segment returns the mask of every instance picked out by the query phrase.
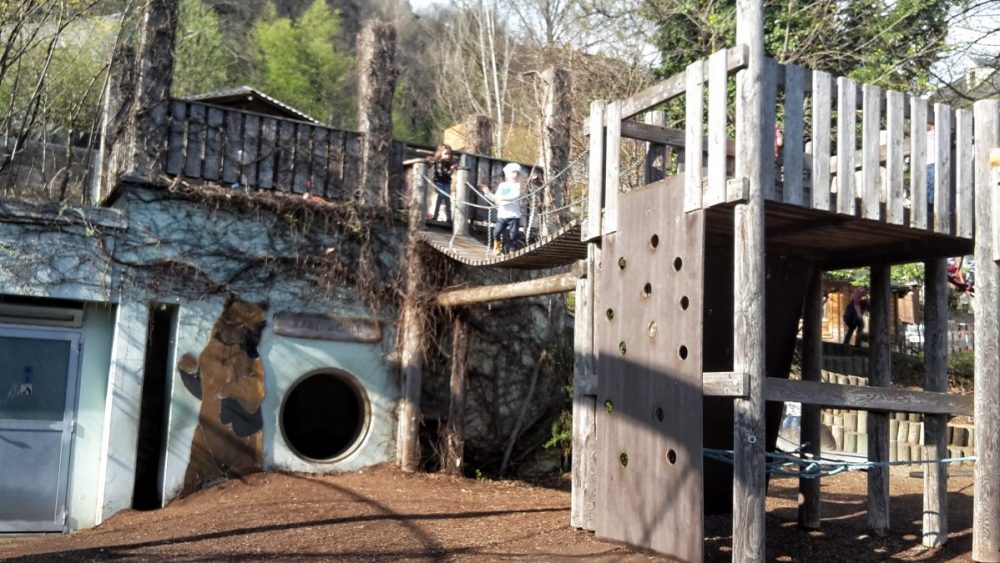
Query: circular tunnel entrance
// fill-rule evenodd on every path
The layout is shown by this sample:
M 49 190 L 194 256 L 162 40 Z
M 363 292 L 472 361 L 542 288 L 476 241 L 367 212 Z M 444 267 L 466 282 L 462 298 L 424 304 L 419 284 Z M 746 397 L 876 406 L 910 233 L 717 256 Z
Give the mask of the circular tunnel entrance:
M 342 459 L 352 452 L 360 442 L 367 429 L 369 416 L 367 398 L 361 385 L 351 376 L 342 372 L 323 372 L 307 375 L 294 384 L 287 394 L 280 413 L 282 433 L 288 446 L 299 456 L 310 460 L 327 462 Z

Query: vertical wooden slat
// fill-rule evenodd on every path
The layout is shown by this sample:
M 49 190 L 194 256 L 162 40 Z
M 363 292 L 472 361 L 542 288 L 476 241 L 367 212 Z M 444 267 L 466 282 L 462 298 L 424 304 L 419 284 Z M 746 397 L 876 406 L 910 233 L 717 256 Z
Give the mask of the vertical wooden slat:
M 572 465 L 571 526 L 593 531 L 597 481 L 596 468 L 597 447 L 596 440 L 596 429 L 597 377 L 595 361 L 594 333 L 595 327 L 594 306 L 596 275 L 597 245 L 589 245 L 585 276 L 577 281 L 574 335 L 573 426 Z
M 315 127 L 313 130 L 313 146 L 311 170 L 312 172 L 312 194 L 321 196 L 326 193 L 328 162 L 328 139 L 329 129 L 322 127 Z
M 244 124 L 243 147 L 243 160 L 244 164 L 243 171 L 245 182 L 248 187 L 257 187 L 258 183 L 257 176 L 258 159 L 260 128 L 260 116 L 249 114 L 245 117 Z
M 947 416 L 925 414 L 923 418 L 923 459 L 927 463 L 923 481 L 923 523 L 922 544 L 929 547 L 937 547 L 947 542 L 948 526 L 947 479 L 947 466 L 936 462 L 947 457 Z M 948 301 L 947 258 L 929 260 L 925 265 L 925 338 L 924 347 L 925 361 L 924 390 L 947 393 L 948 389 Z
M 220 108 L 208 108 L 207 123 L 207 129 L 203 175 L 205 179 L 214 181 L 219 179 L 221 171 L 222 158 L 224 147 L 224 129 L 223 125 L 224 121 L 223 112 Z
M 361 139 L 359 134 L 353 133 L 345 133 L 345 146 L 343 170 L 344 197 L 347 198 L 353 197 L 361 188 L 360 183 L 361 167 L 360 158 L 360 145 Z
M 762 187 L 765 200 L 781 201 L 781 195 L 778 190 L 777 179 L 778 167 L 776 161 L 775 148 L 778 74 L 778 69 L 776 61 L 770 58 L 765 58 L 763 68 L 762 97 L 763 109 L 761 125 L 761 149 L 764 154 L 762 158 Z
M 854 80 L 844 77 L 837 77 L 837 212 L 851 215 L 855 213 L 854 165 L 856 145 L 855 137 L 856 109 L 856 84 Z
M 863 94 L 862 107 L 862 183 L 860 191 L 862 203 L 862 217 L 875 220 L 880 219 L 880 147 L 879 136 L 881 117 L 881 89 L 877 86 L 870 84 L 863 84 L 862 89 Z
M 911 228 L 924 229 L 928 227 L 928 209 L 926 175 L 927 160 L 926 151 L 927 104 L 926 100 L 916 97 L 912 97 L 910 115 L 910 139 L 911 143 L 910 160 L 910 187 L 911 209 Z
M 936 137 L 935 187 L 933 207 L 934 211 L 934 228 L 935 232 L 951 235 L 954 209 L 952 194 L 951 169 L 951 148 L 952 110 L 949 105 L 935 103 L 934 106 Z
M 685 193 L 685 211 L 700 209 L 703 204 L 702 182 L 703 174 L 703 153 L 701 149 L 703 142 L 703 87 L 704 80 L 703 69 L 704 62 L 699 60 L 688 65 L 686 69 L 685 120 L 685 142 L 684 161 Z
M 187 105 L 185 102 L 178 100 L 171 101 L 171 119 L 168 154 L 166 170 L 167 174 L 178 175 L 182 173 L 184 161 L 184 154 Z
M 886 219 L 890 224 L 902 225 L 904 221 L 904 208 L 903 204 L 905 199 L 904 178 L 903 172 L 904 168 L 903 140 L 904 134 L 904 94 L 894 91 L 886 91 L 887 152 L 885 165 L 886 171 Z
M 344 198 L 343 175 L 344 141 L 344 131 L 331 130 L 328 137 L 328 149 L 327 172 L 326 176 L 327 184 L 324 194 L 329 199 L 338 200 Z M 425 181 L 422 177 L 426 172 L 426 166 L 414 169 L 414 174 L 421 176 L 420 180 Z M 424 189 L 425 197 L 430 197 L 426 192 L 431 191 Z M 426 213 L 426 202 L 424 202 L 424 213 Z
M 223 165 L 223 180 L 227 183 L 242 183 L 242 112 L 229 110 L 225 112 L 226 142 L 226 146 L 225 157 Z
M 736 177 L 746 178 L 749 186 L 748 202 L 736 204 L 734 211 L 734 312 L 733 370 L 749 374 L 747 397 L 734 399 L 733 559 L 735 563 L 762 561 L 765 557 L 765 486 L 765 407 L 763 389 L 765 373 L 764 232 L 765 162 L 774 163 L 770 148 L 762 143 L 769 125 L 773 136 L 773 123 L 763 116 L 774 111 L 774 105 L 765 106 L 765 64 L 763 34 L 763 7 L 761 2 L 742 0 L 737 3 L 736 43 L 748 46 L 748 66 L 736 74 Z
M 722 50 L 712 54 L 708 60 L 708 137 L 707 182 L 702 205 L 708 207 L 725 201 L 726 191 L 727 98 L 728 94 L 727 84 L 726 51 Z M 700 147 L 701 143 L 700 137 L 696 145 L 687 147 L 689 155 Z
M 275 188 L 276 156 L 277 149 L 278 121 L 272 118 L 264 118 L 261 123 L 260 148 L 258 172 L 258 186 L 263 189 L 271 189 Z
M 974 232 L 973 179 L 973 130 L 972 111 L 967 109 L 958 109 L 955 113 L 956 143 L 955 160 L 955 232 L 959 237 L 971 238 Z
M 310 177 L 311 173 L 311 134 L 312 126 L 304 123 L 298 123 L 296 126 L 296 145 L 294 165 L 294 175 L 292 189 L 295 193 L 303 193 L 306 189 L 306 184 Z
M 812 96 L 812 173 L 811 177 L 812 207 L 816 209 L 830 210 L 830 192 L 831 176 L 830 172 L 832 81 L 831 74 L 820 71 L 813 71 Z
M 490 166 L 489 159 L 485 157 L 477 157 L 476 161 L 477 171 L 477 179 L 478 183 L 485 183 L 490 184 Z M 480 209 L 480 218 L 488 222 L 495 220 L 495 213 L 489 209 Z M 489 206 L 492 203 L 477 194 L 477 202 L 481 205 Z M 600 198 L 598 198 L 598 208 L 600 205 Z M 599 173 L 603 174 L 603 170 Z M 603 131 L 603 124 L 601 126 Z
M 296 147 L 295 138 L 295 123 L 290 121 L 281 121 L 278 133 L 277 148 L 278 146 L 277 159 L 278 157 L 276 187 L 278 190 L 286 192 L 291 191 L 293 181 L 295 154 Z
M 995 208 L 1000 199 L 996 191 L 996 169 L 991 168 L 989 158 L 991 149 L 1000 146 L 1000 100 L 984 100 L 974 103 L 974 124 L 975 158 L 974 162 L 976 233 L 975 242 L 976 274 L 976 304 L 974 398 L 974 414 L 976 429 L 974 479 L 973 535 L 972 558 L 976 561 L 998 561 L 1000 552 L 1000 403 L 996 400 L 1000 395 L 1000 285 L 1000 265 L 996 262 L 997 240 L 991 235 L 998 230 L 995 221 L 1000 221 Z
M 807 289 L 803 320 L 803 337 L 802 380 L 819 382 L 821 378 L 822 354 L 822 335 L 823 309 L 822 272 L 820 268 L 814 266 Z M 819 529 L 821 521 L 820 478 L 799 478 L 799 493 L 798 522 L 801 527 L 809 529 Z M 821 456 L 821 409 L 819 405 L 801 403 L 801 425 L 800 442 L 803 446 L 802 454 L 817 459 Z
M 889 265 L 879 265 L 871 267 L 871 314 L 869 331 L 870 339 L 869 386 L 891 387 L 891 352 L 889 340 L 889 317 L 892 310 L 891 303 L 892 299 L 890 269 Z M 890 523 L 889 514 L 889 468 L 884 465 L 868 468 L 868 513 L 867 520 L 869 528 L 879 535 L 884 534 L 889 528 Z M 889 462 L 888 412 L 869 412 L 867 419 L 868 449 L 868 460 L 876 463 Z
M 602 234 L 607 235 L 618 231 L 618 212 L 620 161 L 621 137 L 621 103 L 616 101 L 608 104 L 606 112 L 605 169 L 604 192 L 604 213 L 602 223 Z
M 803 67 L 796 65 L 790 64 L 785 66 L 785 107 L 783 140 L 783 202 L 795 205 L 806 205 L 803 187 L 804 92 L 805 88 Z
M 468 235 L 469 231 L 468 211 L 470 207 L 465 203 L 469 200 L 468 191 L 469 174 L 468 170 L 469 164 L 467 155 L 461 155 L 459 163 L 459 170 L 454 174 L 451 203 L 452 207 L 453 233 L 461 236 Z M 528 186 L 526 183 L 522 183 L 522 189 Z M 528 190 L 523 190 L 521 194 L 526 194 Z M 532 220 L 528 216 L 527 220 Z
M 190 104 L 189 108 L 186 163 L 184 175 L 189 178 L 202 178 L 202 156 L 205 140 L 205 106 L 198 104 Z

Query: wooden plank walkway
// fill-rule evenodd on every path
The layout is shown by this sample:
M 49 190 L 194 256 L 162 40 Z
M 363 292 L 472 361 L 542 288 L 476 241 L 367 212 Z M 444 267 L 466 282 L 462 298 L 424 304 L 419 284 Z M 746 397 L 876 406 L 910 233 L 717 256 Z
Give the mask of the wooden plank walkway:
M 522 269 L 542 269 L 565 266 L 587 257 L 587 243 L 581 240 L 581 222 L 577 220 L 568 224 L 558 231 L 531 244 L 522 249 L 501 256 L 493 256 L 488 248 L 485 240 L 471 236 L 452 236 L 451 232 L 428 227 L 419 232 L 419 236 L 430 246 L 454 260 L 470 266 L 489 266 Z

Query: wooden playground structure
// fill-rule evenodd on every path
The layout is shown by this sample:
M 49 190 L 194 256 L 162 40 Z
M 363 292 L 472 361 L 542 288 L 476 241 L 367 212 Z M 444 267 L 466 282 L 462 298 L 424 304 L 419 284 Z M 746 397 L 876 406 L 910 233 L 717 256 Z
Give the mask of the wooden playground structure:
M 703 511 L 732 509 L 734 561 L 760 561 L 765 555 L 765 502 L 769 451 L 774 447 L 780 403 L 802 401 L 802 458 L 820 457 L 820 407 L 868 410 L 868 524 L 876 534 L 889 529 L 889 412 L 925 414 L 923 545 L 936 546 L 948 541 L 946 421 L 950 415 L 974 415 L 977 427 L 973 559 L 1000 562 L 1000 306 L 998 302 L 1000 245 L 998 168 L 991 168 L 989 153 L 1000 144 L 1000 102 L 978 101 L 972 109 L 954 109 L 916 97 L 793 65 L 779 64 L 763 55 L 763 12 L 759 2 L 738 2 L 736 46 L 690 64 L 685 71 L 625 100 L 592 102 L 589 123 L 589 188 L 586 218 L 512 255 L 481 260 L 481 248 L 456 228 L 455 237 L 430 233 L 411 215 L 413 233 L 450 257 L 472 266 L 551 268 L 585 256 L 575 275 L 562 274 L 518 284 L 449 291 L 438 296 L 440 306 L 462 306 L 521 296 L 576 290 L 572 525 L 688 562 L 703 559 Z M 866 387 L 821 383 L 821 273 L 845 267 L 871 268 L 870 382 Z M 926 263 L 925 390 L 891 389 L 891 356 L 888 325 L 891 308 L 890 264 L 917 261 Z M 947 257 L 974 253 L 978 264 L 975 398 L 947 394 Z M 625 192 L 620 185 L 622 139 L 642 140 L 659 166 L 647 169 L 647 186 Z M 802 478 L 799 523 L 808 529 L 821 527 L 819 479 Z M 802 381 L 787 380 L 800 316 L 805 330 Z M 670 100 L 684 100 L 684 128 L 665 128 L 657 110 Z M 704 460 L 705 447 L 732 450 L 732 469 Z M 411 205 L 423 201 L 425 185 L 415 173 Z M 935 165 L 933 199 L 928 202 L 927 163 Z M 774 151 L 776 123 L 785 134 L 782 152 Z M 927 147 L 928 124 L 933 124 L 938 142 Z M 413 432 L 401 419 L 399 443 Z M 404 387 L 409 384 L 404 344 Z

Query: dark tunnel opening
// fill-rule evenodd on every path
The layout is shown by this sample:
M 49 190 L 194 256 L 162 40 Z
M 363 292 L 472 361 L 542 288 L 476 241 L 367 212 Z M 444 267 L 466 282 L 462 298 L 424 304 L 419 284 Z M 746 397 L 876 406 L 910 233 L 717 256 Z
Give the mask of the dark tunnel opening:
M 298 455 L 311 460 L 324 461 L 336 461 L 351 453 L 360 442 L 367 428 L 369 415 L 366 398 L 363 390 L 353 377 L 341 372 L 323 372 L 306 376 L 298 381 L 287 394 L 280 413 L 281 429 L 287 445 Z

